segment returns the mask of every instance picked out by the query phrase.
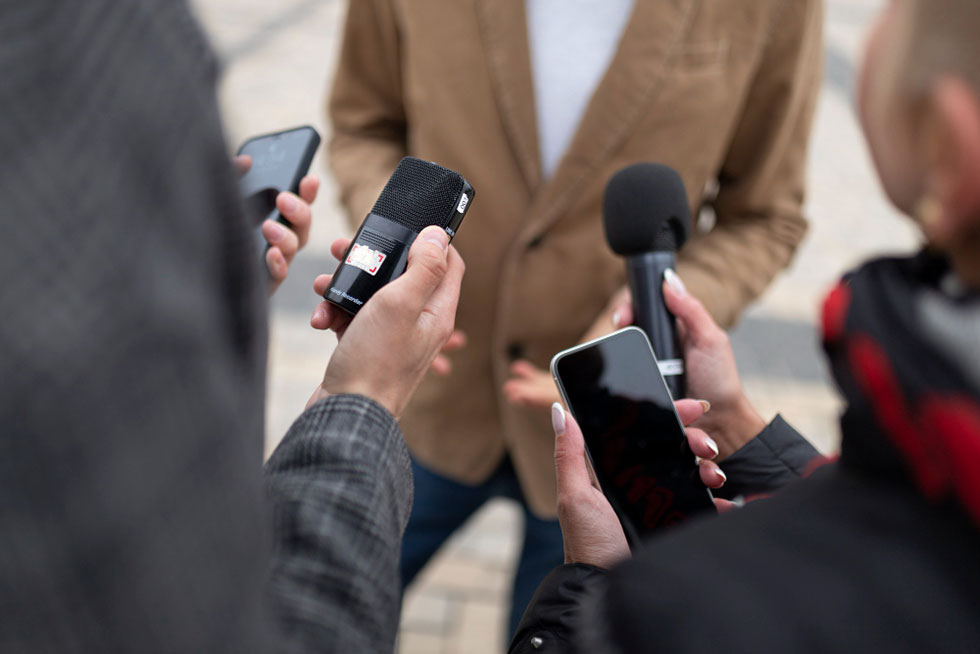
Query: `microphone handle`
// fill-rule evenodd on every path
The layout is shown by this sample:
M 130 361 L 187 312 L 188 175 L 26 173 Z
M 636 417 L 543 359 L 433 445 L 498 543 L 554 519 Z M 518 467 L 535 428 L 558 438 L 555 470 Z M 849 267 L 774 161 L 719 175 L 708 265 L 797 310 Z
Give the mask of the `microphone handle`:
M 661 371 L 673 398 L 678 399 L 685 397 L 684 364 L 676 327 L 676 319 L 667 309 L 662 291 L 663 275 L 666 270 L 675 266 L 675 253 L 671 251 L 659 251 L 626 257 L 627 276 L 633 299 L 635 323 L 648 336 L 659 363 Z

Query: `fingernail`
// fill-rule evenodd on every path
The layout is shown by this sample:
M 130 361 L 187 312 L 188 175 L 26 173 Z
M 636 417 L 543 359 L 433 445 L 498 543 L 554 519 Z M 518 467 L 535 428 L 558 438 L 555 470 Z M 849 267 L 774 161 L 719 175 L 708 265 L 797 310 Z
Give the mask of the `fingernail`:
M 723 482 L 727 481 L 727 476 L 720 468 L 716 468 L 715 471 L 718 476 Z
M 444 251 L 448 249 L 449 241 L 448 235 L 444 230 L 437 227 L 425 229 L 421 236 L 423 240 L 438 244 Z
M 664 279 L 670 287 L 681 295 L 687 295 L 687 290 L 683 282 L 673 269 L 668 268 L 664 273 Z
M 556 436 L 560 436 L 564 435 L 566 429 L 565 414 L 563 408 L 559 402 L 555 402 L 552 406 L 552 423 Z
M 277 243 L 285 236 L 285 229 L 278 223 L 273 221 L 269 221 L 267 231 L 269 232 L 268 239 L 271 243 Z
M 710 437 L 706 437 L 706 443 L 716 457 L 719 453 L 719 449 L 717 443 Z
M 322 307 L 317 307 L 313 315 L 313 320 L 318 320 L 323 319 L 326 315 L 326 310 Z
M 286 192 L 280 195 L 281 209 L 288 213 L 292 213 L 298 210 L 299 204 L 296 198 Z
M 709 401 L 701 399 L 702 400 L 696 400 L 702 405 L 703 409 L 703 412 L 706 413 L 710 411 L 711 407 L 711 405 Z
M 612 323 L 614 327 L 618 329 L 620 325 L 622 319 L 621 312 L 617 310 L 612 317 Z

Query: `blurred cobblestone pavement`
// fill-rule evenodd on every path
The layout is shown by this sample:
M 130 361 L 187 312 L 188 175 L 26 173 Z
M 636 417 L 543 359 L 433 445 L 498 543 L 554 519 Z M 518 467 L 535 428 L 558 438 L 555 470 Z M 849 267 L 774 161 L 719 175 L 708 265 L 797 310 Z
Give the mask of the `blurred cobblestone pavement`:
M 815 325 L 820 298 L 843 270 L 873 253 L 907 249 L 917 242 L 910 225 L 895 219 L 875 181 L 852 109 L 853 85 L 864 32 L 883 0 L 827 0 L 826 73 L 811 155 L 809 211 L 812 228 L 792 268 L 778 280 L 732 334 L 739 366 L 750 396 L 767 416 L 779 410 L 827 452 L 837 448 L 836 414 L 838 407 L 821 361 Z M 221 93 L 230 144 L 236 145 L 249 135 L 307 123 L 315 125 L 325 137 L 324 105 L 345 5 L 341 0 L 191 0 L 226 64 Z M 401 653 L 472 654 L 503 651 L 504 604 L 520 535 L 517 509 L 503 500 L 486 506 L 444 549 L 407 592 L 400 644 Z M 327 250 L 331 240 L 346 233 L 321 154 L 313 166 L 326 180 L 315 208 L 311 244 L 299 255 L 289 278 L 273 302 L 267 439 L 270 450 L 302 409 L 320 376 L 333 344 L 332 336 L 314 333 L 307 322 L 317 300 L 311 289 L 312 277 L 335 266 Z

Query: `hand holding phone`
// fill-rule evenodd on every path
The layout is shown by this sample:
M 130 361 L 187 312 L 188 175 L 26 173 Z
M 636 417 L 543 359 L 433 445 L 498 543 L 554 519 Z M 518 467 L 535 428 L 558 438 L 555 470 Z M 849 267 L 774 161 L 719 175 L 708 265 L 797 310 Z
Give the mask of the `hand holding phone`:
M 257 136 L 249 139 L 242 145 L 237 154 L 250 156 L 253 164 L 240 180 L 240 188 L 245 199 L 247 212 L 256 222 L 255 236 L 257 247 L 263 258 L 269 245 L 262 231 L 262 224 L 270 219 L 291 228 L 290 222 L 281 215 L 276 203 L 277 196 L 285 190 L 298 195 L 301 181 L 308 171 L 320 141 L 320 136 L 313 127 L 303 126 L 279 132 Z
M 715 511 L 712 496 L 702 481 L 697 461 L 688 444 L 687 437 L 646 336 L 639 329 L 631 327 L 558 354 L 552 361 L 552 371 L 566 404 L 580 426 L 596 480 L 620 520 L 631 547 L 661 529 L 679 523 L 700 512 Z

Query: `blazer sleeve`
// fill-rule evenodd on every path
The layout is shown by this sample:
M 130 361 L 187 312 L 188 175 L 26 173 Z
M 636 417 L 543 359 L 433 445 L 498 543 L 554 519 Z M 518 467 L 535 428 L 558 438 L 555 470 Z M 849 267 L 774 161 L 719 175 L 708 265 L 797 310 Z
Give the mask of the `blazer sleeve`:
M 409 454 L 395 419 L 383 407 L 361 396 L 339 395 L 318 403 L 300 415 L 266 464 L 265 473 L 274 516 L 274 553 L 270 584 L 273 607 L 287 638 L 302 652 L 391 652 L 394 648 L 400 612 L 401 590 L 398 565 L 403 534 L 414 497 Z
M 679 254 L 678 271 L 690 290 L 705 304 L 716 321 L 725 328 L 735 323 L 744 307 L 763 292 L 778 272 L 789 264 L 808 227 L 803 214 L 807 145 L 822 73 L 822 0 L 781 1 L 753 81 L 746 96 L 746 102 L 718 176 L 719 189 L 713 204 L 717 222 L 710 233 L 692 239 Z
M 340 199 L 352 228 L 356 228 L 364 218 L 401 158 L 407 154 L 406 134 L 407 124 L 403 103 L 399 38 L 395 11 L 390 0 L 350 0 L 348 8 L 339 60 L 328 105 L 328 120 L 332 127 L 332 135 L 328 145 L 330 166 L 338 186 Z

